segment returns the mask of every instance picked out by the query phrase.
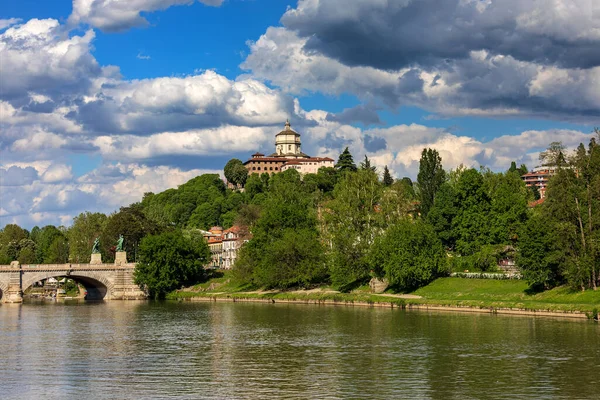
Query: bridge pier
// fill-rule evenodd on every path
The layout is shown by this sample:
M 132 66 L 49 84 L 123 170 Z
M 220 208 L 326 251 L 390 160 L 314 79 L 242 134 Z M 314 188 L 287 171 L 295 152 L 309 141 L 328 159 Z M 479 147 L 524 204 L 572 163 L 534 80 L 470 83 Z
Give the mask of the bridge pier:
M 10 303 L 22 303 L 23 299 L 22 292 L 22 278 L 21 267 L 18 261 L 11 262 L 11 266 L 14 270 L 9 274 L 8 278 L 7 291 L 3 297 L 3 302 Z

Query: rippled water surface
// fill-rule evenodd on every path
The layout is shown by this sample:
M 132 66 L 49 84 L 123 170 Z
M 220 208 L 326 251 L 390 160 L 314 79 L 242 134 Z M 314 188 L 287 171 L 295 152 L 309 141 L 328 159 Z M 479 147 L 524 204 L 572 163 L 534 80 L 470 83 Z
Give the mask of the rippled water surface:
M 544 399 L 600 398 L 600 325 L 590 322 L 489 315 L 412 312 L 402 310 L 300 305 L 225 303 L 114 302 L 100 303 L 0 305 L 0 399 L 140 399 L 153 398 L 268 399 L 272 398 L 353 399 L 431 398 L 436 399 Z

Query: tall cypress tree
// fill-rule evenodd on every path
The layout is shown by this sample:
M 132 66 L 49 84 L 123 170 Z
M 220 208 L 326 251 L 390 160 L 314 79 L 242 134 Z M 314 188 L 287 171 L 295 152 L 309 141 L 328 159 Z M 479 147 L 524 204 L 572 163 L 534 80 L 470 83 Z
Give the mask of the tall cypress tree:
M 374 166 L 372 166 L 370 161 L 367 156 L 366 154 L 364 160 L 360 165 L 360 169 L 365 170 L 369 170 L 375 172 L 377 168 Z
M 384 186 L 388 187 L 392 185 L 394 181 L 393 177 L 391 175 L 387 165 L 384 167 L 383 178 L 383 182 Z
M 418 177 L 417 178 L 419 189 L 421 205 L 421 213 L 423 217 L 426 217 L 434 203 L 435 195 L 439 188 L 445 180 L 446 175 L 441 162 L 441 158 L 436 150 L 428 148 L 427 149 L 423 149 L 420 161 Z
M 344 151 L 341 153 L 335 166 L 339 171 L 349 171 L 353 172 L 357 170 L 357 168 L 353 160 L 353 158 L 347 146 Z

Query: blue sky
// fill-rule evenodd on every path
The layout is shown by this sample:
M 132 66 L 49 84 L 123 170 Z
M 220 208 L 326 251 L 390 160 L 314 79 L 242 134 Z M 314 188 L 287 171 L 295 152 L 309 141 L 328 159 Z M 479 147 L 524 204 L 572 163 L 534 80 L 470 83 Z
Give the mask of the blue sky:
M 387 164 L 397 177 L 416 175 L 421 148 L 433 147 L 439 150 L 446 168 L 485 165 L 495 170 L 506 169 L 512 160 L 535 167 L 538 152 L 555 140 L 571 147 L 590 139 L 592 128 L 600 124 L 600 8 L 594 0 L 554 0 L 550 4 L 534 0 L 407 0 L 403 2 L 322 0 L 279 1 L 273 0 L 133 0 L 124 2 L 101 0 L 8 0 L 0 3 L 0 190 L 0 225 L 13 222 L 24 225 L 69 224 L 73 217 L 84 210 L 108 212 L 140 199 L 144 192 L 172 188 L 201 173 L 218 173 L 231 157 L 246 158 L 255 151 L 272 152 L 274 136 L 288 117 L 302 136 L 304 150 L 311 154 L 335 157 L 348 145 L 356 160 L 368 155 L 379 168 Z

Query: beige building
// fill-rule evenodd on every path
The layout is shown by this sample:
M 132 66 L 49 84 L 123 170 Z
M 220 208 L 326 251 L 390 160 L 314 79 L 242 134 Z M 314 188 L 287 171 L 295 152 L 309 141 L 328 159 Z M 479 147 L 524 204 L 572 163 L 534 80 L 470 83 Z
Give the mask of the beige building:
M 555 175 L 556 172 L 555 169 L 549 169 L 540 169 L 534 170 L 528 173 L 521 176 L 521 178 L 525 183 L 527 187 L 537 186 L 541 199 L 544 199 L 546 196 L 546 189 L 550 178 Z
M 302 174 L 311 173 L 317 173 L 320 167 L 334 167 L 334 160 L 330 158 L 326 157 L 322 158 L 316 157 L 312 157 L 307 159 L 298 159 L 290 160 L 281 166 L 281 170 L 282 172 L 288 169 L 295 169 Z
M 231 269 L 234 265 L 237 258 L 237 254 L 243 243 L 240 235 L 240 231 L 239 227 L 235 226 L 225 230 L 220 227 L 216 226 L 211 228 L 208 232 L 203 232 L 203 235 L 207 242 L 211 253 L 211 260 L 207 267 L 214 268 Z
M 244 163 L 247 169 L 249 174 L 255 173 L 259 174 L 266 173 L 272 174 L 284 171 L 288 169 L 297 169 L 301 174 L 312 173 L 316 173 L 320 167 L 334 167 L 334 160 L 330 158 L 312 157 L 302 152 L 301 147 L 301 135 L 292 129 L 288 120 L 283 130 L 276 135 L 275 140 L 275 152 L 267 156 L 258 152 L 252 155 L 252 158 Z

